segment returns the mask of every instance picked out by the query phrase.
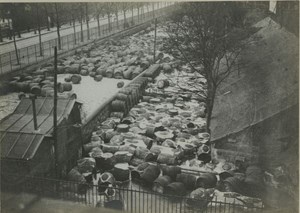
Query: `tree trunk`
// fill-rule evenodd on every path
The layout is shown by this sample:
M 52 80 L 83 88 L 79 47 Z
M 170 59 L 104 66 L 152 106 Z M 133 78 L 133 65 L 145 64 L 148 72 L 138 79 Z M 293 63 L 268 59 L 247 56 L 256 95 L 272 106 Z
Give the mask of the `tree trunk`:
M 89 41 L 90 39 L 89 23 L 88 10 L 88 5 L 89 4 L 85 3 L 86 11 L 86 17 L 87 31 L 87 35 Z
M 75 19 L 74 15 L 72 15 L 73 25 L 74 39 L 75 46 L 77 42 L 76 35 L 76 30 L 75 23 Z
M 59 17 L 57 5 L 57 3 L 55 3 L 56 18 L 56 23 L 57 27 L 56 25 L 57 29 L 58 41 L 58 49 L 61 50 L 61 40 L 60 35 L 60 31 L 59 27 L 60 29 Z
M 116 12 L 116 14 L 114 15 L 116 15 L 117 29 L 119 29 L 119 23 L 118 16 L 118 12 Z
M 108 22 L 109 32 L 111 32 L 111 20 L 110 13 L 106 14 L 108 15 Z
M 50 31 L 50 27 L 49 18 L 47 7 L 44 7 L 46 15 L 46 17 L 47 21 L 46 19 L 47 25 L 47 31 Z
M 98 13 L 97 17 L 97 21 L 98 33 L 99 38 L 101 34 L 100 27 L 100 16 Z
M 132 6 L 132 26 L 134 22 L 134 8 Z
M 126 10 L 123 11 L 124 19 L 124 30 L 126 27 L 126 21 L 127 23 L 126 16 Z
M 138 6 L 137 10 L 138 8 L 138 16 L 137 14 L 138 18 L 138 24 L 140 21 L 140 8 Z
M 82 8 L 80 11 L 80 20 L 81 34 L 81 42 L 84 42 L 84 38 L 83 35 L 84 37 L 83 32 L 83 21 Z
M 153 18 L 155 18 L 155 14 L 154 3 L 152 3 L 152 6 Z
M 214 103 L 216 92 L 216 87 L 212 82 L 212 78 L 211 76 L 210 78 L 208 74 L 208 80 L 207 79 L 208 85 L 208 95 L 206 103 L 207 103 L 207 130 L 210 134 L 210 127 L 212 114 Z
M 39 42 L 40 56 L 43 56 L 42 44 L 41 35 L 40 20 L 39 13 L 39 9 L 38 7 L 40 6 L 36 5 L 36 12 L 37 20 L 38 28 L 39 38 Z

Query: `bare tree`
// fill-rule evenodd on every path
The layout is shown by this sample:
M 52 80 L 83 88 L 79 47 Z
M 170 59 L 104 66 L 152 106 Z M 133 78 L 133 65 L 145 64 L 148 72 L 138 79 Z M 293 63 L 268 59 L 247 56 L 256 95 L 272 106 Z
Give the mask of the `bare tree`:
M 129 3 L 127 2 L 122 2 L 121 4 L 121 8 L 123 13 L 124 19 L 124 27 L 123 25 L 124 29 L 128 26 L 126 15 L 126 13 L 129 9 Z
M 59 10 L 57 4 L 58 3 L 54 3 L 55 8 L 56 20 L 57 33 L 58 37 L 58 49 L 61 50 L 61 44 L 60 29 L 60 25 Z
M 207 130 L 210 131 L 210 123 L 216 92 L 218 87 L 235 69 L 235 65 L 242 47 L 242 40 L 249 35 L 249 28 L 242 25 L 243 15 L 235 2 L 216 2 L 212 3 L 202 2 L 192 2 L 190 3 L 182 3 L 178 4 L 178 8 L 172 15 L 171 22 L 166 31 L 169 36 L 167 46 L 170 52 L 179 58 L 187 62 L 193 70 L 202 74 L 207 78 L 207 93 L 200 95 L 205 97 L 207 108 Z

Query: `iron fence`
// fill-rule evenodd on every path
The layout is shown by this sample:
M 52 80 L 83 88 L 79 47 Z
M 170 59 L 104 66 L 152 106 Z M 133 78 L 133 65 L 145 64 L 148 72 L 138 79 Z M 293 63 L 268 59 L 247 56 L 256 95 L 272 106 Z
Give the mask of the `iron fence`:
M 163 8 L 157 9 L 154 11 L 145 12 L 144 14 L 136 15 L 132 17 L 127 17 L 126 20 L 129 25 L 124 28 L 124 19 L 118 21 L 118 25 L 116 20 L 111 21 L 110 28 L 108 23 L 88 29 L 60 37 L 61 44 L 61 48 L 59 52 L 67 51 L 88 43 L 94 40 L 103 38 L 113 34 L 127 29 L 127 27 L 131 27 L 153 20 L 154 16 L 156 18 L 162 16 L 167 13 L 172 9 L 172 5 Z M 0 55 L 0 75 L 17 70 L 18 70 L 27 66 L 30 64 L 49 58 L 54 55 L 53 47 L 58 45 L 58 39 L 56 38 L 41 43 L 41 49 L 39 43 L 23 48 L 18 49 L 17 52 L 19 60 L 19 64 L 15 51 L 8 52 Z M 88 30 L 90 37 L 88 40 Z
M 35 194 L 41 197 L 45 197 L 73 202 L 84 205 L 94 207 L 114 208 L 133 213 L 177 213 L 190 212 L 213 213 L 261 212 L 263 206 L 248 206 L 235 199 L 219 200 L 217 198 L 213 199 L 194 199 L 188 196 L 179 196 L 155 193 L 149 188 L 128 182 L 117 187 L 103 187 L 91 184 L 81 184 L 81 183 L 45 178 L 24 176 L 20 177 L 10 174 L 1 174 L 2 178 L 1 183 L 1 192 L 10 192 L 20 193 L 22 192 Z

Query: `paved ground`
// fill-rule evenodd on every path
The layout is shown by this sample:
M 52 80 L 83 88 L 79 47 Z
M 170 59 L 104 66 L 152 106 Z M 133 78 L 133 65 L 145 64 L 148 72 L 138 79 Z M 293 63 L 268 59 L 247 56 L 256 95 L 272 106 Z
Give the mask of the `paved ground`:
M 34 34 L 34 32 L 28 32 L 30 33 L 25 33 L 21 34 L 22 38 L 17 38 L 16 36 L 17 42 L 17 47 L 18 49 L 22 48 L 39 43 L 39 41 L 38 34 Z M 13 41 L 12 41 L 8 39 L 4 39 L 4 42 L 0 43 L 0 54 L 6 53 L 12 51 L 14 51 L 14 46 Z M 57 38 L 57 36 L 56 27 L 50 29 L 50 33 L 47 29 L 42 30 L 42 42 Z M 74 33 L 73 28 L 73 27 L 68 24 L 66 24 L 61 27 L 61 31 L 60 32 L 61 36 L 69 35 Z M 91 19 L 89 23 L 89 27 L 92 28 L 97 27 L 97 22 L 95 19 Z M 108 20 L 106 16 L 100 20 L 100 25 L 108 24 Z M 80 32 L 80 23 L 76 22 L 76 32 Z M 131 11 L 127 11 L 127 18 L 129 18 L 133 15 Z M 119 13 L 119 20 L 123 20 L 123 14 Z M 87 30 L 87 26 L 85 22 L 83 24 L 83 30 Z M 134 15 L 138 15 L 137 10 L 134 10 Z M 143 12 L 147 12 L 146 6 Z M 152 7 L 149 7 L 149 11 L 152 11 Z M 114 20 L 114 18 L 111 19 Z
M 43 59 L 48 58 L 53 55 L 53 46 L 58 46 L 57 42 L 57 33 L 54 28 L 49 32 L 43 30 L 42 43 L 42 54 L 40 54 L 39 41 L 38 35 L 34 35 L 34 32 L 22 34 L 23 38 L 28 37 L 25 39 L 19 39 L 16 44 L 18 49 L 19 60 L 20 64 L 17 63 L 17 59 L 13 42 L 6 42 L 0 45 L 0 75 L 9 72 L 13 70 L 20 69 L 28 64 L 37 62 Z M 87 27 L 85 23 L 83 26 L 83 42 L 81 42 L 80 25 L 76 25 L 76 37 L 74 36 L 74 32 L 73 27 L 64 26 L 61 30 L 61 41 L 62 51 L 72 49 L 85 43 L 87 43 Z M 112 24 L 112 31 L 109 32 L 108 27 L 108 18 L 101 19 L 100 26 L 101 24 L 101 36 L 98 35 L 97 21 L 92 19 L 89 23 L 90 33 L 90 40 L 97 39 L 106 36 L 123 29 L 123 15 L 119 15 L 119 23 L 120 29 L 117 30 L 116 23 Z M 127 16 L 127 20 L 131 22 L 132 12 L 128 11 Z M 153 8 L 149 7 L 149 12 L 148 17 L 146 16 L 146 20 L 152 17 L 151 9 Z M 133 15 L 137 16 L 137 10 L 135 10 Z M 144 13 L 148 12 L 146 8 L 144 8 Z M 160 5 L 160 8 L 165 7 L 165 5 Z M 137 18 L 135 17 L 135 23 L 137 23 Z M 76 45 L 75 42 L 75 38 L 76 38 Z

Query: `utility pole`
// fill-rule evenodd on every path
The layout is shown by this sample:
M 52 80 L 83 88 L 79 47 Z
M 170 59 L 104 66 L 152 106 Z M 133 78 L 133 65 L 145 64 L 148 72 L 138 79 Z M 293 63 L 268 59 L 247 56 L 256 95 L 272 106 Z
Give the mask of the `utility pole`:
M 154 64 L 156 61 L 156 44 L 157 30 L 157 18 L 155 18 L 155 28 L 154 43 L 154 58 L 153 56 L 154 60 Z
M 53 113 L 53 138 L 54 142 L 55 160 L 55 168 L 56 178 L 61 178 L 59 177 L 58 164 L 58 150 L 57 133 L 57 48 L 55 45 L 54 50 L 54 96 Z

